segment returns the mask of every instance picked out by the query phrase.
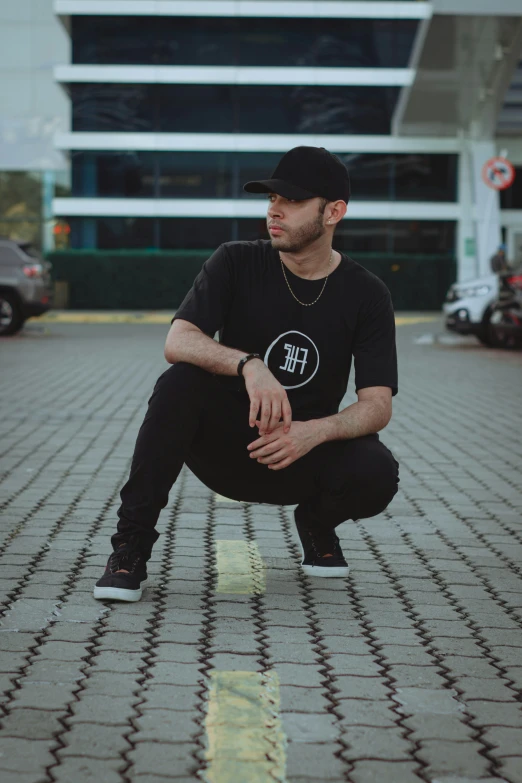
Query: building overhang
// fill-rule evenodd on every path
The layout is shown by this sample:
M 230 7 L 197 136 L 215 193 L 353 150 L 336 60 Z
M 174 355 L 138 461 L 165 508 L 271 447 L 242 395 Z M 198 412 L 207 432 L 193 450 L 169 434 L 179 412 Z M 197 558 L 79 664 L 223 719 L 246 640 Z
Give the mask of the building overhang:
M 327 2 L 318 2 L 314 0 L 281 0 L 277 2 L 265 0 L 205 0 L 163 0 L 159 3 L 154 0 L 54 0 L 54 11 L 67 25 L 67 20 L 74 15 L 111 16 L 175 16 L 208 17 L 283 18 L 336 18 L 421 19 L 427 18 L 431 13 L 431 4 L 427 2 L 415 2 L 408 0 L 393 2 L 389 0 L 366 0 L 360 3 L 353 0 L 335 0 Z
M 498 116 L 512 75 L 522 51 L 522 20 L 519 0 L 499 0 L 492 13 L 491 3 L 450 2 L 446 0 L 436 0 L 433 4 L 434 15 L 421 23 L 409 66 L 415 73 L 412 83 L 402 89 L 392 121 L 392 133 L 399 135 L 422 136 L 455 136 L 460 134 L 474 138 L 492 138 L 495 134 Z

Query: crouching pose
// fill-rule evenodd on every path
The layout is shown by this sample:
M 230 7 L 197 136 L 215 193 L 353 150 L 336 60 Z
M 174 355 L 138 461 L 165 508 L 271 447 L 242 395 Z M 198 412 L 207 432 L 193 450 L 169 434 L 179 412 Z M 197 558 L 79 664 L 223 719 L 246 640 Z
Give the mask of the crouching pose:
M 236 500 L 296 506 L 295 520 L 303 551 L 302 569 L 313 577 L 345 577 L 349 570 L 334 529 L 344 521 L 373 517 L 386 509 L 398 489 L 398 462 L 376 434 L 391 421 L 393 395 L 397 393 L 397 368 L 394 314 L 388 289 L 376 276 L 332 247 L 334 231 L 346 213 L 350 192 L 348 172 L 341 161 L 323 148 L 297 147 L 284 155 L 270 180 L 246 183 L 245 190 L 268 195 L 267 225 L 271 240 L 226 242 L 207 260 L 175 316 L 165 345 L 165 358 L 173 365 L 158 378 L 138 435 L 129 478 L 121 492 L 118 524 L 106 570 L 93 589 L 95 598 L 138 601 L 147 579 L 146 564 L 158 535 L 155 525 L 184 463 L 208 488 Z M 347 385 L 353 357 L 358 401 L 338 413 Z

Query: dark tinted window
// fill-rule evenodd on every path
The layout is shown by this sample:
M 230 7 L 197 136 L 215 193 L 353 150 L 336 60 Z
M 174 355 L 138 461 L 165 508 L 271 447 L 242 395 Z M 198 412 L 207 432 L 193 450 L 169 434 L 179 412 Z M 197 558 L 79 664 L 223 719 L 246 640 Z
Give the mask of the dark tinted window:
M 155 85 L 71 84 L 71 93 L 73 108 L 73 131 L 131 131 L 241 133 L 360 133 L 385 134 L 390 132 L 390 121 L 399 88 L 383 87 L 322 87 L 203 85 Z
M 386 221 L 352 220 L 348 219 L 343 221 L 337 230 L 334 239 L 334 247 L 349 254 L 368 253 L 427 254 L 453 253 L 455 240 L 455 223 L 450 221 L 408 221 L 404 220 Z
M 515 167 L 515 173 L 516 171 L 515 179 L 512 185 L 508 188 L 506 190 L 500 191 L 500 203 L 502 209 L 522 209 L 522 167 Z
M 434 254 L 454 251 L 455 241 L 455 223 L 450 221 L 394 221 L 389 224 L 393 237 L 393 252 L 397 254 Z
M 230 153 L 216 152 L 174 152 L 172 153 L 158 153 L 159 185 L 158 189 L 162 197 L 179 198 L 229 198 L 234 197 L 234 190 L 238 181 L 236 157 Z
M 118 249 L 123 248 L 136 249 L 157 248 L 157 238 L 155 234 L 155 220 L 147 218 L 118 218 L 97 218 L 96 223 L 97 248 L 102 249 Z
M 457 156 L 445 154 L 361 154 L 353 155 L 341 154 L 340 156 L 350 172 L 353 198 L 359 200 L 375 199 L 405 201 L 457 201 Z
M 155 189 L 158 181 L 158 174 L 156 170 L 157 156 L 152 153 L 145 153 L 127 152 L 123 153 L 109 152 L 73 152 L 72 157 L 72 196 L 94 196 L 117 197 L 148 197 L 156 195 Z
M 160 249 L 212 249 L 225 242 L 229 241 L 234 238 L 234 219 L 210 218 L 195 218 L 191 219 L 165 218 L 158 221 L 160 225 Z
M 391 179 L 394 184 L 395 198 L 400 201 L 455 201 L 457 197 L 457 155 L 427 154 L 412 154 L 410 155 L 395 155 L 392 164 L 392 174 Z
M 147 218 L 72 218 L 69 222 L 71 226 L 71 244 L 73 248 L 94 247 L 101 249 L 136 249 L 153 248 L 165 250 L 176 249 L 212 249 L 224 242 L 240 239 L 244 240 L 267 239 L 266 226 L 264 219 L 180 218 L 151 219 Z M 383 254 L 394 253 L 398 255 L 420 254 L 424 255 L 453 254 L 455 238 L 455 223 L 450 221 L 386 221 L 352 220 L 347 219 L 340 224 L 335 236 L 333 247 L 348 254 Z
M 138 17 L 72 16 L 73 62 L 98 64 L 229 65 L 311 66 L 328 67 L 407 67 L 417 24 L 417 20 L 269 18 L 240 18 Z
M 185 152 L 181 151 L 152 153 L 116 152 L 72 152 L 73 196 L 149 197 L 154 196 L 177 198 L 254 198 L 242 190 L 246 181 L 269 178 L 281 157 L 280 153 Z M 340 157 L 349 169 L 352 186 L 352 197 L 356 200 L 391 200 L 456 201 L 456 155 L 341 154 Z

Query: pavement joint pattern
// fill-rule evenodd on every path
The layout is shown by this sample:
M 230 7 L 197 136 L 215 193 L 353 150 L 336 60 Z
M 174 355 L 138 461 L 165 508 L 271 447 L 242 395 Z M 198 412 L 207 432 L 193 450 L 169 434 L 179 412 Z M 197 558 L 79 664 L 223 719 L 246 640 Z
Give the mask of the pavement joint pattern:
M 352 570 L 345 580 L 312 579 L 302 573 L 292 508 L 234 502 L 213 493 L 185 468 L 176 483 L 158 526 L 161 533 L 149 563 L 151 585 L 137 604 L 102 603 L 92 599 L 92 586 L 106 564 L 122 485 L 128 474 L 133 445 L 151 388 L 160 371 L 164 327 L 151 324 L 52 324 L 36 336 L 28 327 L 22 340 L 2 340 L 3 365 L 0 419 L 0 778 L 3 783 L 91 783 L 154 783 L 160 781 L 279 781 L 291 783 L 522 783 L 522 531 L 521 448 L 513 389 L 518 388 L 522 355 L 439 341 L 416 343 L 418 332 L 437 327 L 405 320 L 398 330 L 402 390 L 394 402 L 394 418 L 382 437 L 401 463 L 401 485 L 392 505 L 376 518 L 343 524 L 338 531 Z M 259 681 L 259 705 L 271 709 L 241 728 L 242 757 L 222 765 L 219 744 L 234 740 L 235 681 L 241 689 Z M 244 592 L 220 592 L 216 542 L 232 541 L 254 577 Z M 215 695 L 212 682 L 233 683 L 217 722 L 208 721 Z M 265 701 L 263 683 L 278 683 L 278 699 Z

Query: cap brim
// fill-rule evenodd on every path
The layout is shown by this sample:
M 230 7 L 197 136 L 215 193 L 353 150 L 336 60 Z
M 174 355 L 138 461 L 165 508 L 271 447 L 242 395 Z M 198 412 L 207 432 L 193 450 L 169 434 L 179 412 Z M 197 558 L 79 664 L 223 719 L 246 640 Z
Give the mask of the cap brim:
M 278 179 L 255 181 L 247 182 L 243 188 L 246 192 L 253 193 L 275 193 L 289 199 L 304 200 L 317 197 L 317 194 L 312 193 L 300 187 L 286 181 Z

